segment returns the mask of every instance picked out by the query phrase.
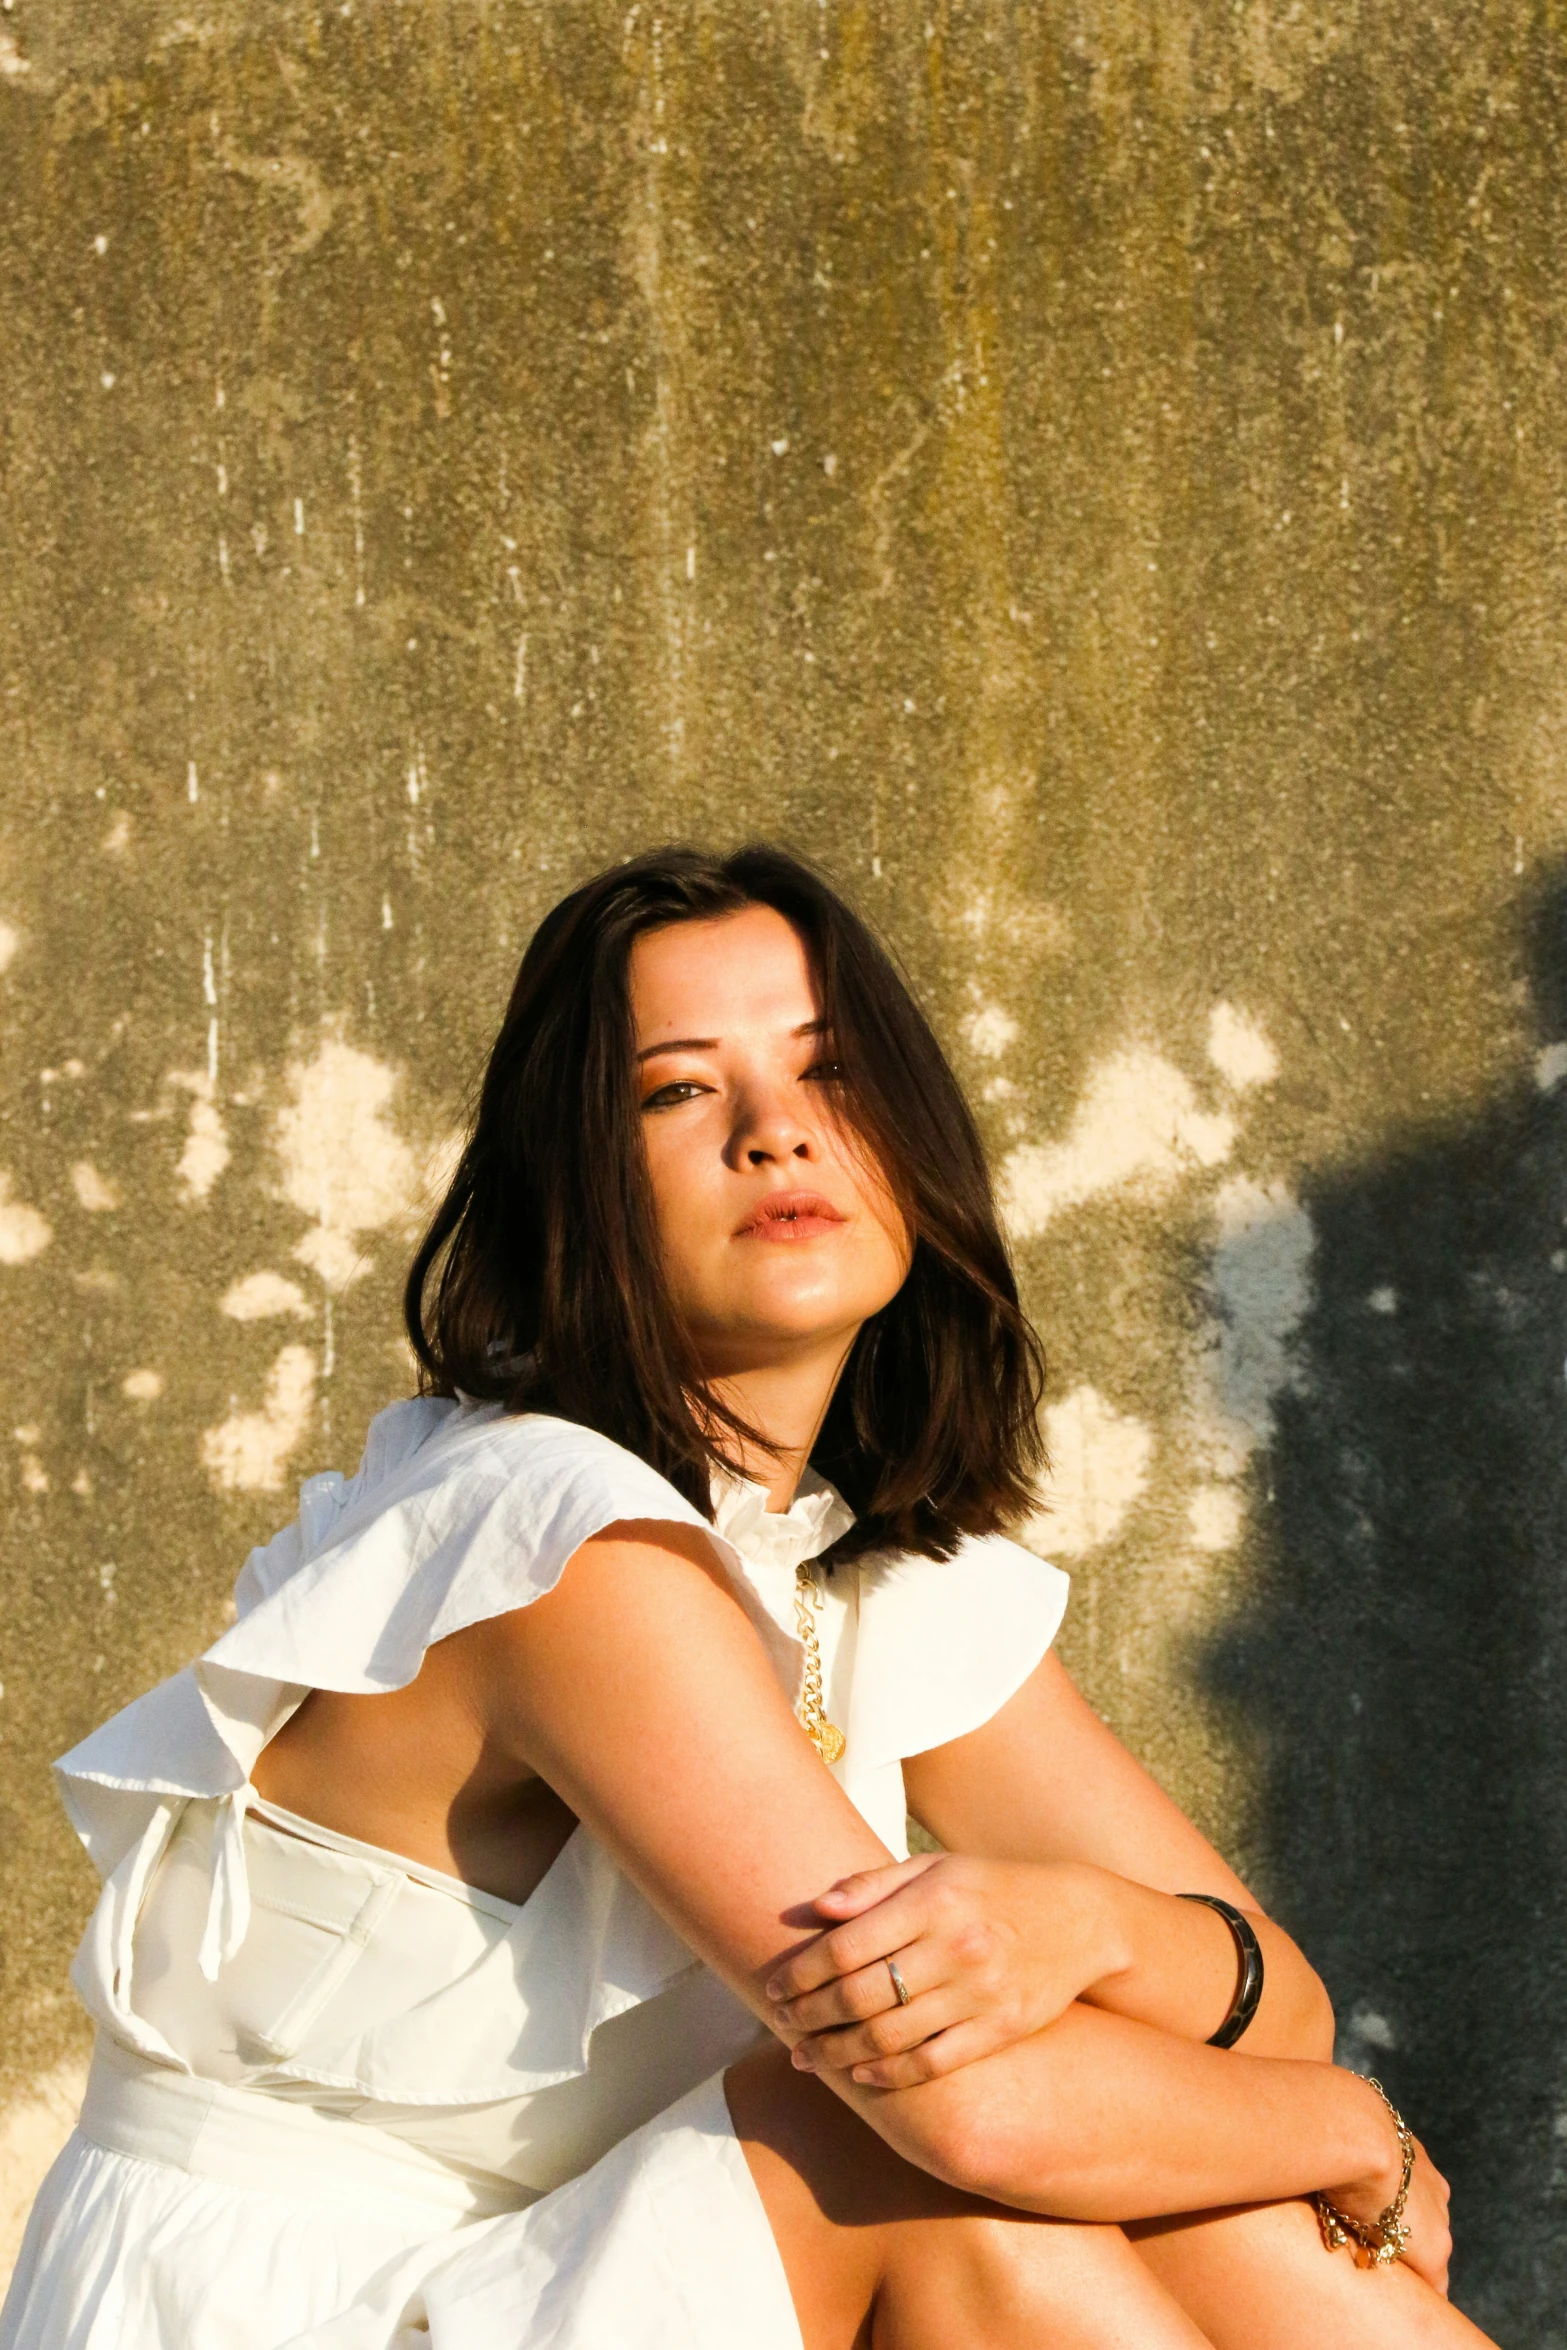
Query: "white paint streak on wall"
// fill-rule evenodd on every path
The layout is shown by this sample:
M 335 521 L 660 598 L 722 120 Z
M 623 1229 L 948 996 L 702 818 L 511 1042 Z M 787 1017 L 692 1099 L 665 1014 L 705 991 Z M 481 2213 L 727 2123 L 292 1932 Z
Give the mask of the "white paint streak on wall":
M 46 1218 L 35 1209 L 14 1198 L 12 1178 L 8 1172 L 0 1171 L 0 1265 L 19 1265 L 30 1261 L 42 1253 L 52 1239 L 52 1229 Z
M 235 1320 L 245 1322 L 287 1316 L 302 1319 L 310 1319 L 313 1311 L 296 1282 L 269 1270 L 260 1270 L 232 1283 L 221 1301 L 221 1312 Z
M 119 1190 L 87 1160 L 75 1163 L 71 1170 L 71 1180 L 79 1204 L 88 1213 L 109 1212 L 119 1207 L 121 1203 Z
M 1003 1161 L 999 1188 L 1003 1213 L 1014 1239 L 1026 1240 L 1042 1232 L 1056 1215 L 1108 1192 L 1127 1191 L 1152 1199 L 1172 1190 L 1188 1173 L 1222 1164 L 1234 1147 L 1237 1126 L 1231 1114 L 1203 1110 L 1190 1080 L 1168 1060 L 1146 1048 L 1133 1048 L 1110 1055 L 1092 1071 L 1065 1138 L 1052 1144 L 1020 1144 Z
M 1223 1000 L 1214 1005 L 1209 1021 L 1208 1052 L 1211 1062 L 1237 1092 L 1270 1082 L 1277 1076 L 1279 1064 L 1276 1050 L 1261 1025 L 1249 1015 Z
M 260 1412 L 236 1412 L 204 1433 L 201 1445 L 202 1460 L 215 1487 L 222 1491 L 280 1491 L 287 1462 L 308 1429 L 314 1401 L 317 1365 L 311 1350 L 297 1344 L 284 1347 L 271 1368 Z
M 16 929 L 8 923 L 0 921 L 0 973 L 4 972 L 12 962 L 20 947 L 20 936 Z
M 156 1369 L 144 1367 L 130 1371 L 122 1381 L 122 1393 L 132 1401 L 141 1404 L 149 1404 L 159 1399 L 165 1391 L 165 1379 Z
M 0 2113 L 0 2295 L 12 2273 L 31 2205 L 41 2181 L 74 2127 L 86 2084 L 87 2068 L 84 2060 L 70 2059 L 43 2076 Z
M 203 949 L 203 998 L 209 1010 L 208 1032 L 207 1075 L 209 1087 L 215 1091 L 218 1073 L 219 1030 L 217 989 L 212 936 L 209 930 L 204 936 Z
M 1045 1411 L 1045 1432 L 1052 1469 L 1045 1488 L 1045 1505 L 1024 1530 L 1030 1544 L 1048 1555 L 1077 1556 L 1111 1539 L 1146 1486 L 1154 1441 L 1152 1431 L 1137 1417 L 1120 1412 L 1091 1385 L 1083 1384 Z
M 187 1137 L 175 1174 L 182 1198 L 191 1205 L 205 1200 L 230 1162 L 231 1154 L 222 1117 L 217 1105 L 214 1081 L 207 1071 L 170 1072 L 166 1085 L 186 1091 L 191 1097 Z
M 392 1125 L 387 1110 L 396 1080 L 393 1070 L 335 1037 L 327 1037 L 312 1062 L 293 1064 L 288 1074 L 293 1098 L 276 1121 L 275 1142 L 282 1169 L 284 1195 L 312 1219 L 312 1228 L 292 1253 L 316 1272 L 329 1289 L 343 1291 L 368 1267 L 361 1236 L 389 1229 L 408 1230 L 416 1219 L 423 1192 L 421 1160 Z
M 977 1056 L 989 1059 L 999 1058 L 1017 1039 L 1020 1033 L 1018 1022 L 999 1005 L 983 1005 L 967 1015 L 962 1024 L 963 1033 L 970 1048 Z
M 1281 1182 L 1263 1183 L 1238 1175 L 1221 1186 L 1216 1202 L 1218 1230 L 1209 1277 L 1212 1310 L 1199 1358 L 1199 1434 L 1213 1470 L 1223 1479 L 1239 1475 L 1256 1447 L 1272 1437 L 1275 1399 L 1298 1376 L 1290 1349 L 1292 1337 L 1312 1298 L 1311 1261 L 1316 1239 L 1309 1216 Z

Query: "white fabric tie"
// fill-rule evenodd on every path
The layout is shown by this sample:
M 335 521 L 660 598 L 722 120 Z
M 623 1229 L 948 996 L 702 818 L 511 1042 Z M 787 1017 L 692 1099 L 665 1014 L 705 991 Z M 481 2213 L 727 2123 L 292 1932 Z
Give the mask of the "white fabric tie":
M 235 1956 L 245 1941 L 251 1918 L 250 1886 L 244 1844 L 245 1823 L 252 1789 L 247 1780 L 222 1800 L 214 1827 L 212 1887 L 198 1957 L 199 1972 L 210 1983 L 216 1981 L 221 1965 Z

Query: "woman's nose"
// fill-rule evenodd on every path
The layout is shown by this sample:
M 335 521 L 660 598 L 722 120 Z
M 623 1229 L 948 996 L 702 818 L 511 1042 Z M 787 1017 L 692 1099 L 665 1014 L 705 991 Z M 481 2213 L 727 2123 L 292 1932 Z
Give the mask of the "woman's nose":
M 811 1162 L 817 1154 L 816 1141 L 809 1127 L 780 1100 L 758 1099 L 747 1104 L 736 1126 L 731 1145 L 735 1163 L 753 1168 L 790 1161 Z

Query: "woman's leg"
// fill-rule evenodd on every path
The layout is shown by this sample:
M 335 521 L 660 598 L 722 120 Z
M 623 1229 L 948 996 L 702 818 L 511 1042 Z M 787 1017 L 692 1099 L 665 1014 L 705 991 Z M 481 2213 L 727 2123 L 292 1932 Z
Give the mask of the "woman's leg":
M 725 2075 L 731 2113 L 783 2260 L 807 2350 L 1207 2350 L 1207 2338 L 1175 2302 L 1117 2228 L 1063 2223 L 1011 2212 L 950 2189 L 904 2162 L 817 2080 L 793 2069 L 783 2051 L 768 2049 Z
M 1313 2210 L 1302 2201 L 1211 2215 L 1190 2221 L 1133 2224 L 1126 2232 L 1154 2275 L 1195 2319 L 1216 2350 L 1390 2350 L 1494 2350 L 1486 2336 L 1402 2263 L 1374 2271 L 1356 2268 L 1348 2251 L 1326 2252 Z

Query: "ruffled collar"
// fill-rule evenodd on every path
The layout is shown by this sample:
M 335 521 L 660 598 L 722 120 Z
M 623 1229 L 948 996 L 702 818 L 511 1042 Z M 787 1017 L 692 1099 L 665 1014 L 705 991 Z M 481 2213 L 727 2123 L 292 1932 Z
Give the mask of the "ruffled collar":
M 822 1553 L 854 1523 L 854 1514 L 835 1487 L 807 1467 L 788 1510 L 769 1511 L 767 1489 L 730 1471 L 715 1472 L 712 1483 L 715 1529 L 736 1551 L 749 1569 L 794 1574 L 803 1562 Z

